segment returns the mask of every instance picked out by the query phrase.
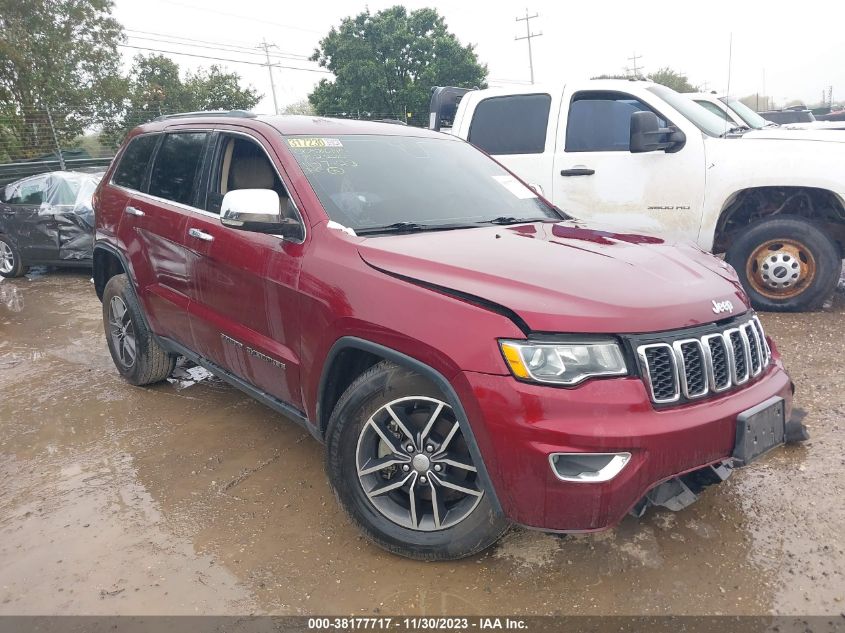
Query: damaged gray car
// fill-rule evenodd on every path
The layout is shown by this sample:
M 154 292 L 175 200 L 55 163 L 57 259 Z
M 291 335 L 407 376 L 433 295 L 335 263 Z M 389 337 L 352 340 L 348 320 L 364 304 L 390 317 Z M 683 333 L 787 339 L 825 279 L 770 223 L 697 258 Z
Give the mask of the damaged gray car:
M 0 192 L 0 275 L 9 278 L 23 276 L 31 265 L 43 265 L 63 267 L 92 267 L 94 219 L 92 196 L 104 172 L 86 172 L 58 171 L 29 177 L 6 185 Z

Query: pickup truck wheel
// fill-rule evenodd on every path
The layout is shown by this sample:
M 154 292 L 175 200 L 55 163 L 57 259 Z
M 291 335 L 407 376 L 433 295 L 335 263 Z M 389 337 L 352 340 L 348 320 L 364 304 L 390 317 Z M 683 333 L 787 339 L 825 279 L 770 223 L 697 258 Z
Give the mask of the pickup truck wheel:
M 108 347 L 115 365 L 122 376 L 133 385 L 140 386 L 163 381 L 172 373 L 177 359 L 176 355 L 168 353 L 160 346 L 147 328 L 141 312 L 141 308 L 126 274 L 113 276 L 106 284 L 103 295 L 103 319 Z
M 736 270 L 755 308 L 770 311 L 797 311 L 817 309 L 834 289 L 840 274 L 842 262 L 837 246 L 818 226 L 807 220 L 796 216 L 779 216 L 763 220 L 753 225 L 736 240 L 726 254 L 726 259 Z
M 27 271 L 29 267 L 24 266 L 19 251 L 11 241 L 5 235 L 0 235 L 0 275 L 7 278 L 14 278 L 23 276 Z
M 454 411 L 436 387 L 419 375 L 389 362 L 381 362 L 356 379 L 339 400 L 331 416 L 327 438 L 327 470 L 335 495 L 353 521 L 369 539 L 386 550 L 407 557 L 424 560 L 447 560 L 461 558 L 478 552 L 495 543 L 508 527 L 507 521 L 495 512 L 481 482 Z

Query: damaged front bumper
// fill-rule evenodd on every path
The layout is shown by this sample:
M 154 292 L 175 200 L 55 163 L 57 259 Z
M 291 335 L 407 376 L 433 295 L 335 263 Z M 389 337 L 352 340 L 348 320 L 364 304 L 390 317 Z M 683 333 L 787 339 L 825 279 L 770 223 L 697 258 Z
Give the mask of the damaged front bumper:
M 680 511 L 695 502 L 706 487 L 723 482 L 731 475 L 734 469 L 740 465 L 736 459 L 731 458 L 665 481 L 651 489 L 628 513 L 637 518 L 642 517 L 651 506 L 661 507 L 674 511 Z M 792 444 L 805 441 L 810 438 L 806 427 L 801 421 L 806 415 L 803 410 L 793 409 L 792 419 L 785 424 L 784 444 Z
M 722 395 L 679 406 L 654 409 L 642 381 L 636 377 L 590 381 L 575 389 L 557 389 L 515 381 L 512 377 L 468 372 L 459 373 L 453 383 L 465 408 L 495 495 L 505 515 L 517 524 L 549 532 L 593 532 L 613 527 L 634 508 L 635 514 L 654 504 L 681 509 L 695 498 L 705 486 L 722 480 L 729 470 L 726 461 L 732 462 L 737 442 L 738 417 L 773 399 L 782 403 L 783 420 L 791 419 L 792 383 L 777 356 L 767 370 L 751 384 Z M 782 424 L 780 442 L 784 440 Z

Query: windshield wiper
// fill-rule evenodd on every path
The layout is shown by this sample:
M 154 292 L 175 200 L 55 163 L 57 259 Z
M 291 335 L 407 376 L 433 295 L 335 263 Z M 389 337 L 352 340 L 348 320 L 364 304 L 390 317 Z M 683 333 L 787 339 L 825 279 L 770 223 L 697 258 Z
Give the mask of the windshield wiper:
M 540 218 L 518 218 L 510 216 L 500 216 L 493 219 L 478 222 L 478 224 L 487 224 L 504 225 L 528 223 L 532 222 L 550 220 L 556 220 L 553 218 L 548 218 L 544 217 Z
M 730 128 L 724 133 L 719 137 L 724 138 L 729 134 L 740 133 L 744 133 L 751 129 L 747 126 L 735 126 Z
M 474 226 L 470 224 L 423 224 L 407 221 L 393 223 L 388 225 L 364 227 L 356 230 L 356 235 L 362 235 L 376 233 L 396 233 L 447 230 L 466 228 Z

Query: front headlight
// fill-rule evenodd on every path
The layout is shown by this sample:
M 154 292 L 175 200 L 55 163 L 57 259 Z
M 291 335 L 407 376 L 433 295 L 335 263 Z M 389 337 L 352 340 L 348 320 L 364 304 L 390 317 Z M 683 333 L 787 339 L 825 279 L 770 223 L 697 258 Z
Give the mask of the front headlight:
M 543 383 L 573 386 L 591 377 L 602 376 L 620 376 L 628 373 L 623 354 L 618 344 L 614 341 L 574 342 L 548 342 L 521 340 L 501 340 L 500 344 L 503 355 L 513 375 L 518 378 Z

